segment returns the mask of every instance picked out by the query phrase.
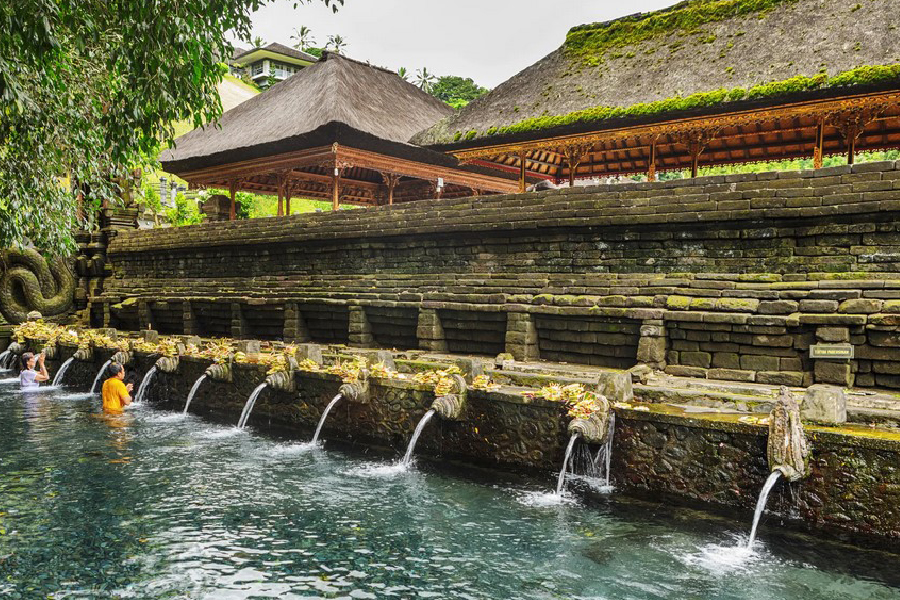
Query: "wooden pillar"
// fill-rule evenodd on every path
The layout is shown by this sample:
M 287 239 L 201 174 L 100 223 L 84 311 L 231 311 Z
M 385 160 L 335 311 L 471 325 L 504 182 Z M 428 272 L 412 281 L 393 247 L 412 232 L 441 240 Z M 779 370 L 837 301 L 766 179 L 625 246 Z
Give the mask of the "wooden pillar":
M 657 143 L 655 139 L 651 144 L 650 148 L 649 165 L 648 164 L 647 179 L 649 181 L 656 181 L 656 172 L 657 150 Z
M 233 221 L 236 220 L 236 195 L 237 181 L 231 181 L 229 185 L 230 197 L 230 207 L 229 220 Z
M 291 203 L 290 205 L 291 197 L 291 189 L 287 186 L 285 186 L 285 199 L 286 211 L 286 215 L 291 215 Z
M 284 216 L 284 188 L 283 184 L 279 181 L 277 188 L 278 188 L 278 195 L 277 216 Z
M 701 145 L 699 141 L 692 141 L 690 145 L 691 161 L 691 177 L 694 178 L 698 177 L 699 169 L 699 158 L 701 151 Z
M 820 169 L 823 167 L 824 155 L 824 129 L 825 125 L 824 118 L 820 118 L 817 124 L 816 133 L 816 142 L 814 152 L 814 169 Z
M 859 131 L 858 127 L 855 123 L 850 125 L 848 129 L 847 140 L 848 165 L 853 165 L 855 161 L 856 147 Z
M 332 183 L 332 210 L 335 211 L 339 210 L 340 202 L 340 171 L 339 167 L 335 166 L 333 174 Z
M 524 150 L 520 151 L 519 158 L 520 162 L 519 185 L 519 193 L 525 193 L 526 189 L 526 154 Z

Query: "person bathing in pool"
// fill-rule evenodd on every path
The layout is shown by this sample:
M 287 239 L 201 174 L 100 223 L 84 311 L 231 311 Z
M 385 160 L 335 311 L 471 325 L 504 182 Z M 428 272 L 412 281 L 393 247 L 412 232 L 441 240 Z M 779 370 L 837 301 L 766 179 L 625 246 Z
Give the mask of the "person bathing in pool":
M 109 376 L 104 383 L 102 387 L 102 391 L 103 411 L 109 413 L 122 413 L 124 406 L 131 404 L 132 399 L 130 394 L 133 389 L 133 384 L 124 384 L 125 370 L 121 364 L 116 363 L 112 363 L 108 369 Z
M 40 383 L 50 380 L 44 361 L 45 357 L 43 352 L 36 357 L 33 353 L 29 352 L 22 355 L 22 362 L 23 368 L 20 374 L 20 388 L 24 390 L 31 389 L 36 389 L 40 387 Z

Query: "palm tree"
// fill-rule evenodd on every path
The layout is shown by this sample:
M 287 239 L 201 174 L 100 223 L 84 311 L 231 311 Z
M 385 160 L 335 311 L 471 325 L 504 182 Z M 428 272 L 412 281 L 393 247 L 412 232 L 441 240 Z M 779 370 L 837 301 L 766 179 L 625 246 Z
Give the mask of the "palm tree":
M 330 35 L 326 47 L 334 52 L 340 54 L 342 50 L 346 47 L 347 43 L 340 35 Z
M 315 40 L 312 37 L 310 28 L 302 25 L 299 29 L 295 28 L 294 31 L 290 38 L 296 41 L 294 48 L 303 51 L 315 44 Z
M 415 83 L 421 90 L 427 93 L 430 93 L 436 81 L 436 77 L 427 71 L 427 68 L 424 67 L 417 71 Z
M 261 47 L 266 44 L 261 36 L 255 36 L 252 41 L 253 47 L 256 48 L 261 48 Z
M 398 76 L 405 81 L 408 81 L 409 74 L 406 68 L 407 67 L 400 67 L 397 72 Z

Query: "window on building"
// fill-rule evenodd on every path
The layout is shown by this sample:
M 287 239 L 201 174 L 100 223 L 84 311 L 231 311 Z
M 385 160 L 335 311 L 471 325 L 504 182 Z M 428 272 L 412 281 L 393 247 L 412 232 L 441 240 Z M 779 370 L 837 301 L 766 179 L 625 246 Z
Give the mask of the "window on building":
M 261 60 L 260 62 L 254 63 L 252 66 L 252 76 L 257 76 L 263 73 L 263 63 Z

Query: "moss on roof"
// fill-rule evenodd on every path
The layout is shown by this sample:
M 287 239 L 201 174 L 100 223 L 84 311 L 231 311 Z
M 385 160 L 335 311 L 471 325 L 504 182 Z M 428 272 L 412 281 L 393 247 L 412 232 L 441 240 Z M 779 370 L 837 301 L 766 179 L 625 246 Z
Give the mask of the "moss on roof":
M 756 13 L 761 16 L 783 4 L 796 2 L 798 0 L 688 0 L 661 11 L 624 17 L 611 21 L 573 27 L 568 34 L 564 48 L 569 54 L 582 58 L 585 63 L 592 65 L 600 64 L 608 50 L 632 45 L 660 35 L 672 33 L 689 33 L 704 25 L 722 20 Z M 710 43 L 716 39 L 706 37 L 704 43 Z
M 747 89 L 739 87 L 698 93 L 685 97 L 677 96 L 663 100 L 636 104 L 629 107 L 613 107 L 601 106 L 561 115 L 528 118 L 506 127 L 490 127 L 480 137 L 549 129 L 580 123 L 595 123 L 618 118 L 635 117 L 685 111 L 698 108 L 717 106 L 736 101 L 780 97 L 808 91 L 892 82 L 900 83 L 900 64 L 885 66 L 865 66 L 843 72 L 833 77 L 821 74 L 814 77 L 798 76 L 785 80 L 760 85 Z M 477 132 L 469 131 L 465 138 L 470 140 L 478 136 Z

